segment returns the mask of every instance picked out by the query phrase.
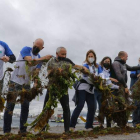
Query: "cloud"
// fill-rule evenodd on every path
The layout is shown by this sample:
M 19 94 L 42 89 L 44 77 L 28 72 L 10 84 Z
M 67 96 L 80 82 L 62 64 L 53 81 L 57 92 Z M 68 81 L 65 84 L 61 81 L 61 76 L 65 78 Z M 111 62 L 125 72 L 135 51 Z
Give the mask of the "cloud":
M 11 48 L 15 54 L 17 56 L 22 47 L 27 46 L 32 46 L 33 42 L 36 38 L 43 38 L 45 42 L 45 47 L 41 54 L 43 56 L 47 54 L 51 54 L 55 55 L 56 48 L 60 46 L 65 46 L 67 49 L 68 57 L 73 60 L 77 64 L 81 64 L 85 59 L 86 52 L 90 49 L 94 49 L 97 55 L 97 60 L 99 63 L 104 56 L 109 56 L 113 59 L 117 56 L 118 52 L 122 50 L 127 51 L 129 56 L 128 60 L 128 64 L 133 65 L 137 65 L 137 61 L 139 56 L 140 32 L 140 10 L 139 6 L 140 2 L 139 0 L 90 0 L 87 1 L 83 0 L 39 0 L 7 0 L 5 1 L 0 1 L 0 20 L 1 18 L 0 27 L 0 39 L 6 42 Z M 40 102 L 33 103 L 33 107 L 37 104 L 43 104 L 43 100 L 44 96 L 42 96 Z M 73 89 L 70 93 L 70 99 L 74 93 Z M 7 67 L 10 64 L 6 64 Z

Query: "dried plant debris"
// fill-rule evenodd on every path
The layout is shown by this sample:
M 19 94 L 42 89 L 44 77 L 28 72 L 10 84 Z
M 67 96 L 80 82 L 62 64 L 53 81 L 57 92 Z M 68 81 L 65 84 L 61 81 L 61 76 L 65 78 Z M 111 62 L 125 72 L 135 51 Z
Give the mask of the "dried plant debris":
M 46 139 L 53 140 L 59 140 L 63 139 L 64 140 L 73 139 L 84 138 L 86 139 L 88 137 L 94 139 L 94 138 L 98 138 L 99 136 L 112 135 L 121 135 L 119 134 L 129 135 L 131 133 L 138 133 L 140 132 L 140 128 L 135 128 L 129 127 L 121 128 L 117 127 L 111 128 L 104 128 L 96 127 L 91 131 L 83 131 L 81 130 L 73 132 L 60 134 L 50 133 L 46 132 L 42 132 L 38 134 L 35 135 L 31 133 L 19 134 L 6 134 L 2 136 L 0 136 L 0 140 L 16 140 L 14 139 L 19 140 L 48 140 Z

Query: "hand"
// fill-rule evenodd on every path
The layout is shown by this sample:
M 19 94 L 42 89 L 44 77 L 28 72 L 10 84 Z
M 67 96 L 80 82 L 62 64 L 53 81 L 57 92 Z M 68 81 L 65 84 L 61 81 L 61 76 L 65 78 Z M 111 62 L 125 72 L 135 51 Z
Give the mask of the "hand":
M 127 88 L 125 88 L 125 93 L 129 95 L 131 95 L 129 93 L 129 89 Z
M 36 88 L 38 84 L 37 85 L 38 80 L 36 79 L 35 79 L 33 87 Z
M 1 59 L 2 61 L 7 62 L 11 59 L 7 56 L 3 56 Z
M 140 73 L 136 76 L 139 78 L 140 77 Z
M 54 56 L 52 55 L 47 55 L 43 57 L 43 58 L 48 60 Z
M 118 83 L 118 80 L 113 78 L 110 78 L 111 81 L 114 82 Z

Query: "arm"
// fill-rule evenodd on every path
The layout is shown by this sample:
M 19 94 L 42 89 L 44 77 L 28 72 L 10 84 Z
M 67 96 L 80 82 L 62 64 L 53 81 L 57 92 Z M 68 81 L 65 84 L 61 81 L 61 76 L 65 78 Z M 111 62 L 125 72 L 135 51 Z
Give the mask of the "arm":
M 126 64 L 126 69 L 129 71 L 133 71 L 140 70 L 140 66 L 130 66 Z
M 13 63 L 16 59 L 15 55 L 13 53 L 9 47 L 6 43 L 1 41 L 2 42 L 0 42 L 2 46 L 3 46 L 5 50 L 5 55 L 7 56 L 3 56 L 1 59 L 2 61 L 7 62 Z
M 20 52 L 24 60 L 29 61 L 29 62 L 33 60 L 31 56 L 30 51 L 31 53 L 31 48 L 29 47 L 24 47 Z M 39 60 L 45 60 L 46 59 L 47 60 L 51 58 L 53 56 L 51 55 L 47 55 L 45 56 L 37 59 L 33 59 L 37 61 L 34 62 L 34 64 L 28 63 L 29 67 L 30 66 L 36 65 L 40 63 Z
M 14 54 L 13 54 L 9 56 L 3 56 L 1 59 L 2 61 L 11 63 L 15 62 L 16 58 Z
M 112 67 L 114 71 L 118 81 L 126 88 L 127 88 L 127 86 L 124 79 L 122 73 L 121 75 L 120 66 L 118 62 L 114 62 L 112 65 Z
M 78 65 L 74 65 L 73 68 L 80 70 L 82 71 L 80 72 L 83 72 L 85 74 L 89 74 L 89 69 L 87 67 Z

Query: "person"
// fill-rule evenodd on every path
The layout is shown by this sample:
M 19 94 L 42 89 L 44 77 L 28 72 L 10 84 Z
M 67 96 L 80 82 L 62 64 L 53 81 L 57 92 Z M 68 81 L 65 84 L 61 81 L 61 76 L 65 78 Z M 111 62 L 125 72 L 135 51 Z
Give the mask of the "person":
M 93 122 L 96 109 L 96 104 L 94 96 L 94 89 L 95 89 L 92 84 L 88 76 L 84 74 L 81 80 L 81 83 L 78 88 L 77 99 L 78 97 L 78 102 L 76 108 L 75 108 L 71 117 L 70 126 L 71 129 L 74 130 L 77 122 L 77 120 L 84 106 L 84 105 L 86 101 L 88 109 L 87 116 L 87 120 L 85 126 L 86 129 L 88 130 L 92 130 L 93 128 Z M 101 67 L 96 62 L 96 55 L 94 51 L 93 50 L 89 50 L 86 54 L 86 59 L 83 64 L 83 66 L 87 68 L 90 72 L 91 73 L 97 75 L 101 73 Z
M 15 55 L 13 53 L 9 47 L 5 42 L 1 41 L 0 42 L 0 95 L 2 91 L 3 80 L 2 82 L 3 76 L 3 66 L 4 62 L 8 62 L 13 63 L 16 59 Z
M 119 89 L 119 86 L 114 84 L 113 82 L 117 83 L 118 81 L 118 80 L 111 77 L 112 69 L 112 61 L 110 57 L 107 56 L 103 58 L 100 63 L 102 72 L 99 74 L 99 76 L 106 80 L 106 85 L 109 85 L 111 89 Z M 101 94 L 96 88 L 95 90 L 95 98 L 99 106 L 99 110 L 101 106 Z
M 114 90 L 118 90 L 119 88 L 119 86 L 114 84 L 113 82 L 117 83 L 119 81 L 111 77 L 112 69 L 112 61 L 110 57 L 107 56 L 103 58 L 100 63 L 102 72 L 99 74 L 99 76 L 106 80 L 106 86 L 107 84 L 110 88 L 111 89 L 114 91 Z M 100 111 L 101 105 L 102 94 L 101 91 L 100 91 L 97 89 L 95 89 L 95 96 L 96 102 L 97 102 L 99 107 L 99 111 Z M 110 119 L 109 121 L 107 117 L 106 121 L 107 119 L 107 127 L 111 127 Z M 101 123 L 101 127 L 103 127 L 102 125 Z
M 27 46 L 23 47 L 19 54 L 17 61 L 15 65 L 15 68 L 11 76 L 10 83 L 10 84 L 14 84 L 14 88 L 13 86 L 9 88 L 9 92 L 10 90 L 11 92 L 15 90 L 18 92 L 18 91 L 22 90 L 23 87 L 25 90 L 29 90 L 30 88 L 30 81 L 27 71 L 26 73 L 25 62 L 26 61 L 28 61 L 29 62 L 34 59 L 34 60 L 42 60 L 49 59 L 53 56 L 49 55 L 47 55 L 43 57 L 40 57 L 39 52 L 43 49 L 44 41 L 41 39 L 39 38 L 35 40 L 33 44 L 33 47 L 29 47 Z M 15 104 L 17 95 L 17 93 L 14 94 L 15 98 L 14 100 L 6 103 L 6 108 L 4 114 L 4 124 L 3 129 L 4 133 L 10 133 L 11 129 L 12 117 L 12 113 L 14 109 Z M 20 123 L 20 129 L 19 133 L 26 133 L 27 126 L 26 128 L 24 125 L 27 121 L 29 109 L 29 102 L 26 98 L 21 105 Z M 29 67 L 29 72 L 33 71 L 35 69 L 39 69 L 41 68 L 41 64 L 35 64 L 35 66 L 33 66 L 29 64 L 30 68 Z M 25 61 L 21 61 L 24 60 L 26 60 Z M 39 61 L 35 61 L 37 62 Z
M 139 103 L 136 99 L 135 104 L 137 107 L 137 109 L 133 111 L 132 115 L 132 119 L 133 121 L 132 122 L 134 127 L 136 127 L 137 124 L 140 124 L 140 101 Z M 140 70 L 136 70 L 138 71 L 131 71 L 130 76 L 131 80 L 130 84 L 130 88 L 134 85 L 139 78 L 140 76 Z M 138 66 L 140 66 L 140 57 L 138 60 Z
M 114 71 L 112 74 L 112 77 L 118 80 L 119 83 L 123 85 L 125 92 L 125 93 L 129 95 L 129 90 L 127 84 L 127 70 L 129 71 L 133 71 L 140 70 L 140 66 L 130 66 L 126 64 L 126 62 L 128 58 L 128 54 L 124 51 L 120 51 L 118 54 L 118 55 L 115 59 L 112 65 L 112 67 Z
M 68 64 L 72 64 L 73 66 L 75 65 L 70 59 L 66 58 L 67 54 L 67 51 L 65 47 L 58 47 L 56 50 L 56 57 L 53 57 L 50 61 L 49 59 L 47 71 L 49 71 L 55 67 L 57 68 L 58 67 L 62 65 L 62 63 L 63 65 L 65 60 Z M 70 118 L 70 114 L 69 99 L 69 95 L 67 94 L 63 96 L 60 99 L 60 103 L 63 109 L 64 126 L 65 132 L 67 133 L 69 132 Z M 44 108 L 49 98 L 49 91 L 47 91 L 44 102 L 43 108 Z M 44 127 L 43 131 L 45 129 Z

